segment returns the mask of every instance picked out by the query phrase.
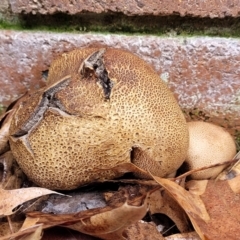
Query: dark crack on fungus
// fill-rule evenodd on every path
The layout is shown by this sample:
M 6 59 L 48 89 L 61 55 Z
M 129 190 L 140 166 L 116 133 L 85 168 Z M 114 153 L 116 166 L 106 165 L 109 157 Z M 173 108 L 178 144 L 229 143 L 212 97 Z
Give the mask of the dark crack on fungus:
M 59 100 L 54 97 L 55 93 L 56 93 L 60 90 L 68 85 L 70 78 L 70 76 L 66 76 L 66 77 L 47 89 L 45 91 L 42 95 L 41 101 L 40 102 L 37 106 L 34 111 L 29 118 L 23 125 L 20 129 L 20 130 L 11 136 L 16 137 L 21 137 L 27 134 L 33 128 L 34 128 L 43 117 L 44 114 L 49 107 L 56 108 L 57 108 L 64 111 L 63 107 L 60 103 Z
M 42 71 L 42 78 L 46 81 L 47 81 L 49 70 L 46 70 Z
M 80 74 L 81 74 L 85 77 L 87 76 L 88 72 L 87 70 L 95 71 L 94 72 L 99 82 L 103 89 L 105 98 L 110 100 L 110 96 L 113 85 L 113 82 L 109 79 L 107 70 L 105 68 L 103 60 L 103 56 L 106 50 L 107 49 L 99 49 L 101 50 L 95 52 L 86 58 L 83 62 L 79 69 Z

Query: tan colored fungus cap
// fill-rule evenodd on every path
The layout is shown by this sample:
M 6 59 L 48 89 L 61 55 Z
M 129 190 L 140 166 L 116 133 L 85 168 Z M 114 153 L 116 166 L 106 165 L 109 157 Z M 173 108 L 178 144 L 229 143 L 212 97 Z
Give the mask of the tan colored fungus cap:
M 120 164 L 131 163 L 158 176 L 163 177 L 177 170 L 185 159 L 188 147 L 188 132 L 185 119 L 174 97 L 168 88 L 151 67 L 138 57 L 126 51 L 114 49 L 83 48 L 64 54 L 55 60 L 50 67 L 47 86 L 29 95 L 27 99 L 22 103 L 13 118 L 10 130 L 12 136 L 10 140 L 11 149 L 20 166 L 29 178 L 38 185 L 53 189 L 72 189 L 99 180 L 114 178 L 124 174 L 112 169 Z
M 188 122 L 189 136 L 190 139 L 188 152 L 186 162 L 191 170 L 223 162 L 230 160 L 235 156 L 236 152 L 236 146 L 233 137 L 223 128 L 213 124 L 204 122 L 197 121 L 195 122 Z M 216 178 L 219 173 L 227 166 L 225 165 L 216 167 L 194 173 L 190 176 L 194 179 L 203 179 Z

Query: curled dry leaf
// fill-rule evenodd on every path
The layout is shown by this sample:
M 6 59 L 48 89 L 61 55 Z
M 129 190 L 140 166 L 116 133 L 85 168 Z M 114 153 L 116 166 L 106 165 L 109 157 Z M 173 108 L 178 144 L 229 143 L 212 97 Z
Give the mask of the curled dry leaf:
M 199 196 L 189 192 L 174 182 L 170 180 L 157 177 L 154 176 L 154 178 L 160 185 L 166 189 L 173 198 L 177 201 L 179 205 L 183 208 L 190 219 L 194 227 L 194 228 L 202 240 L 207 240 L 201 230 L 201 224 L 204 223 L 208 224 L 207 223 L 210 219 L 210 217 L 201 198 Z
M 0 189 L 0 197 L 1 195 L 0 202 L 0 217 L 5 216 L 12 215 L 13 213 L 13 209 L 25 202 L 38 197 L 49 194 L 61 194 L 47 189 L 35 187 L 30 187 L 32 188 L 25 188 L 12 190 L 8 190 Z
M 239 176 L 231 180 L 218 181 L 214 180 L 190 181 L 187 185 L 189 192 L 170 180 L 156 177 L 153 178 L 169 192 L 172 197 L 178 202 L 188 215 L 196 231 L 201 239 L 205 240 L 209 239 L 213 240 L 224 239 L 239 239 L 240 219 L 239 213 L 240 211 L 240 188 L 239 186 L 240 176 Z
M 161 190 L 161 192 L 160 190 L 153 192 L 149 197 L 149 210 L 151 214 L 154 214 L 159 213 L 164 214 L 167 216 L 174 222 L 178 229 L 181 233 L 189 231 L 190 228 L 188 219 L 185 212 L 184 211 L 176 201 L 176 200 L 171 197 L 167 191 Z
M 58 225 L 66 227 L 86 234 L 102 238 L 103 239 L 126 239 L 123 235 L 123 231 L 130 225 L 142 219 L 145 215 L 148 209 L 148 205 L 146 199 L 148 198 L 145 196 L 142 200 L 140 206 L 135 206 L 129 205 L 127 201 L 119 207 L 107 207 L 98 209 L 94 209 L 82 212 L 75 214 L 68 214 L 56 215 L 40 213 L 41 212 L 28 213 L 28 216 L 34 218 L 39 218 L 38 223 L 43 224 L 44 229 L 45 228 Z
M 73 225 L 68 226 L 69 228 L 91 235 L 99 237 L 105 239 L 125 239 L 122 234 L 125 228 L 144 217 L 147 211 L 147 205 L 145 202 L 141 207 L 131 206 L 126 202 L 120 207 L 104 213 L 90 217 L 92 218 L 83 219 L 79 222 Z
M 89 209 L 100 208 L 107 206 L 117 207 L 120 206 L 128 199 L 128 203 L 131 205 L 132 198 L 134 202 L 133 205 L 137 205 L 136 197 L 141 197 L 142 195 L 146 195 L 148 191 L 155 188 L 160 186 L 154 181 L 124 180 L 116 181 L 107 181 L 106 183 L 97 184 L 99 187 L 95 187 L 89 191 L 89 188 L 85 189 L 81 189 L 68 192 L 68 196 L 59 195 L 55 195 L 45 196 L 33 201 L 29 201 L 23 204 L 21 210 L 24 213 L 38 211 L 46 213 L 63 214 L 77 213 L 78 212 L 89 210 Z M 110 191 L 111 187 L 109 189 L 109 182 L 111 182 L 111 186 L 119 187 L 118 191 Z M 151 198 L 151 195 L 148 197 Z
M 97 191 L 90 192 L 74 191 L 75 192 L 68 193 L 68 196 L 58 195 L 52 195 L 50 196 L 46 199 L 44 199 L 36 205 L 35 209 L 27 207 L 26 210 L 22 210 L 25 212 L 42 211 L 40 212 L 59 214 L 65 214 L 74 213 L 91 209 L 95 208 L 104 207 L 106 206 L 106 203 L 103 197 L 101 192 Z
M 21 213 L 25 214 L 29 212 L 33 212 L 38 211 L 46 213 L 61 214 L 69 214 L 96 208 L 104 207 L 107 205 L 103 195 L 103 192 L 95 190 L 91 191 L 85 189 L 85 191 L 81 190 L 76 190 L 68 193 L 68 195 L 47 195 L 22 204 L 21 209 Z

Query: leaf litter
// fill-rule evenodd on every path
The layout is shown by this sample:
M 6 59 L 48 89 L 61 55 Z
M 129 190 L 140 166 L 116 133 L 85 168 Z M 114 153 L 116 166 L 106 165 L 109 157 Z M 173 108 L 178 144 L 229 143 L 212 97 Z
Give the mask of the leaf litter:
M 240 218 L 238 214 L 240 206 L 239 162 L 223 171 L 220 177 L 215 180 L 192 180 L 180 185 L 172 179 L 165 179 L 153 176 L 153 180 L 124 179 L 108 181 L 117 186 L 114 191 L 95 191 L 88 190 L 79 194 L 78 190 L 71 193 L 72 199 L 59 193 L 46 189 L 35 187 L 22 188 L 24 179 L 9 150 L 7 141 L 10 118 L 14 108 L 0 118 L 1 127 L 0 132 L 0 171 L 1 182 L 0 191 L 0 213 L 1 217 L 0 228 L 0 239 L 3 240 L 12 238 L 25 240 L 32 239 L 47 239 L 47 235 L 52 229 L 59 228 L 65 233 L 81 233 L 80 239 L 132 239 L 145 240 L 151 235 L 151 239 L 212 239 L 239 239 Z M 163 237 L 154 219 L 154 214 L 162 214 L 168 217 L 177 227 L 179 233 Z M 132 163 L 116 166 L 113 171 L 129 172 L 129 169 L 144 175 L 149 174 Z M 16 212 L 22 212 L 25 217 L 20 221 L 15 221 Z

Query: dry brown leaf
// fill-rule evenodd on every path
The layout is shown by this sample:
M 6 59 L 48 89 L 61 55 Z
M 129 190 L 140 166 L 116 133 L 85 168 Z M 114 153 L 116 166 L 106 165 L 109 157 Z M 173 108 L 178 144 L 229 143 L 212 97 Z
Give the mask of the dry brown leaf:
M 126 228 L 126 235 L 128 240 L 143 240 L 147 239 L 156 240 L 164 240 L 165 238 L 157 231 L 156 226 L 154 223 L 150 222 L 139 221 L 135 223 Z M 95 237 L 78 232 L 74 231 L 75 230 L 59 227 L 53 227 L 55 228 L 48 229 L 44 231 L 44 234 L 42 240 L 64 240 L 68 239 L 83 240 L 91 240 L 100 239 Z
M 23 236 L 25 237 L 32 233 L 36 231 L 36 227 L 41 225 L 43 229 L 53 227 L 59 225 L 69 229 L 75 229 L 90 235 L 96 236 L 100 236 L 105 239 L 124 239 L 122 236 L 122 231 L 130 225 L 135 222 L 141 219 L 146 213 L 148 209 L 147 198 L 148 195 L 145 190 L 149 188 L 144 188 L 140 194 L 137 190 L 139 186 L 135 187 L 129 185 L 124 188 L 120 189 L 119 192 L 122 193 L 123 197 L 117 201 L 112 201 L 116 206 L 108 206 L 103 208 L 93 209 L 73 214 L 63 214 L 59 215 L 45 214 L 40 212 L 30 213 L 29 214 L 20 230 L 16 233 L 6 236 L 2 239 L 7 239 L 11 237 L 15 237 L 18 239 Z M 135 198 L 131 195 L 135 195 Z
M 222 180 L 217 181 L 211 180 L 202 182 L 203 181 L 190 181 L 188 185 L 189 187 L 189 192 L 193 191 L 197 194 L 199 188 L 199 195 L 204 203 L 207 210 L 210 216 L 210 220 L 206 223 L 202 222 L 198 222 L 199 227 L 200 227 L 202 232 L 207 238 L 212 240 L 223 239 L 239 239 L 240 237 L 239 228 L 240 230 L 240 190 L 239 188 L 240 176 L 233 179 L 221 181 Z
M 33 233 L 42 225 L 40 224 L 33 226 L 27 229 L 25 229 L 21 231 L 19 231 L 15 233 L 1 237 L 0 236 L 0 240 L 7 240 L 12 239 L 17 240 L 21 238 L 22 236 L 26 236 L 30 234 L 31 233 Z
M 24 222 L 25 223 L 12 223 L 13 226 L 17 226 L 13 229 L 15 231 L 12 234 L 9 228 L 1 235 L 2 237 L 0 240 L 11 239 L 28 240 L 35 240 L 41 239 L 40 237 L 42 234 L 42 224 L 37 224 L 35 223 L 39 220 L 37 218 L 33 218 L 27 217 Z M 8 223 L 5 224 L 8 225 Z
M 224 239 L 239 239 L 240 235 L 239 233 L 240 225 L 240 217 L 238 213 L 240 212 L 240 187 L 239 189 L 240 176 L 239 176 L 231 180 L 213 180 L 191 181 L 187 184 L 189 191 L 182 188 L 175 183 L 169 180 L 156 177 L 154 177 L 156 181 L 168 191 L 171 195 L 182 207 L 188 215 L 196 231 L 201 239 L 209 239 L 213 240 Z
M 74 214 L 66 214 L 58 215 L 46 214 L 38 212 L 30 213 L 27 215 L 33 218 L 39 218 L 38 222 L 44 225 L 43 227 L 45 228 L 58 225 L 66 227 L 83 233 L 98 237 L 105 239 L 125 239 L 122 235 L 125 228 L 139 220 L 141 220 L 145 215 L 148 209 L 147 198 L 145 195 L 141 200 L 139 206 L 129 205 L 127 201 L 119 207 L 108 207 L 97 209 L 93 209 L 86 211 Z M 139 198 L 135 200 L 139 203 Z M 133 201 L 130 202 L 133 203 Z
M 0 197 L 1 195 L 0 202 L 0 216 L 7 216 L 13 214 L 13 209 L 25 202 L 38 197 L 49 194 L 61 194 L 44 188 L 32 187 L 30 188 L 26 188 L 10 190 L 5 190 L 0 188 Z
M 158 232 L 155 224 L 150 222 L 139 221 L 129 226 L 126 230 L 127 240 L 144 240 L 148 239 L 155 240 L 164 240 L 165 238 Z
M 83 219 L 77 223 L 69 226 L 68 227 L 75 230 L 91 235 L 99 237 L 105 239 L 125 239 L 122 235 L 124 229 L 130 225 L 143 218 L 147 212 L 148 208 L 147 207 L 147 200 L 145 203 L 138 207 L 134 206 L 130 206 L 126 201 L 121 207 L 99 214 L 97 214 L 87 219 Z
M 0 224 L 0 237 L 11 234 L 11 232 L 10 227 L 8 222 L 3 222 L 1 223 Z M 23 223 L 21 222 L 13 222 L 12 224 L 12 228 L 14 232 L 17 232 L 21 227 Z
M 92 192 L 87 191 L 76 190 L 72 192 L 68 192 L 68 196 L 58 195 L 50 195 L 43 196 L 33 201 L 30 201 L 22 205 L 21 212 L 25 213 L 30 212 L 38 211 L 46 213 L 63 214 L 68 214 L 83 211 L 90 209 L 102 207 L 106 207 L 106 202 L 101 191 L 97 191 L 93 190 Z
M 175 224 L 180 232 L 187 232 L 190 228 L 188 219 L 184 211 L 174 199 L 169 195 L 167 191 L 162 190 L 162 191 L 159 190 L 154 192 L 150 195 L 148 200 L 149 204 L 149 209 L 151 214 L 160 213 L 164 214 L 170 218 Z
M 37 225 L 37 223 L 39 219 L 37 218 L 35 218 L 27 217 L 22 225 L 22 228 L 21 226 L 20 231 L 22 231 L 26 229 L 30 228 L 36 225 Z
M 104 207 L 107 205 L 103 195 L 103 189 L 99 190 L 92 189 L 91 187 L 86 187 L 86 189 L 77 189 L 73 191 L 68 192 L 67 195 L 58 195 L 54 194 L 50 195 L 47 195 L 34 199 L 22 204 L 20 211 L 21 213 L 25 214 L 29 212 L 33 212 L 38 211 L 46 213 L 63 214 L 67 214 L 74 213 L 91 209 L 95 208 Z M 99 188 L 102 188 L 101 183 Z M 88 189 L 91 188 L 91 190 Z
M 27 234 L 19 239 L 20 240 L 40 240 L 42 237 L 42 226 L 39 226 L 33 233 Z
M 196 232 L 191 232 L 187 233 L 176 234 L 169 236 L 165 237 L 165 240 L 201 240 Z
M 179 185 L 172 181 L 167 179 L 156 177 L 154 175 L 154 178 L 160 185 L 166 189 L 169 193 L 178 203 L 185 211 L 186 213 L 189 217 L 194 227 L 194 228 L 198 234 L 203 240 L 207 240 L 207 239 L 203 233 L 201 227 L 202 224 L 209 222 L 210 218 L 210 217 L 207 211 L 203 202 L 199 196 L 192 193 L 179 186 Z

